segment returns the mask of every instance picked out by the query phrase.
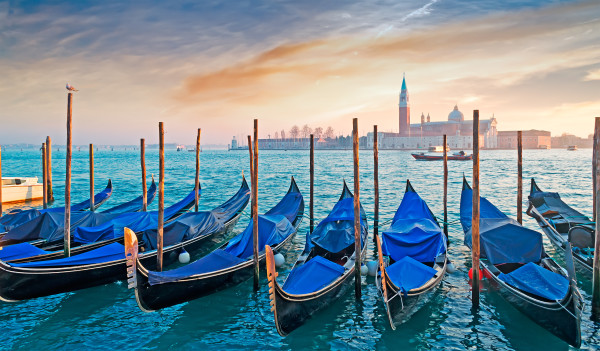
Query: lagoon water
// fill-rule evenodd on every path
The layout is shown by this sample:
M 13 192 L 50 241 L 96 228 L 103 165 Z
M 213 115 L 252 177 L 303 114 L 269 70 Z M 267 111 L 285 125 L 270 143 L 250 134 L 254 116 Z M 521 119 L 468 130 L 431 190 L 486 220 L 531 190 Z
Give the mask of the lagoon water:
M 449 223 L 450 241 L 449 256 L 458 269 L 454 274 L 448 274 L 431 301 L 407 322 L 393 332 L 389 326 L 372 277 L 363 277 L 363 297 L 356 303 L 352 287 L 339 300 L 284 339 L 277 334 L 269 304 L 267 281 L 262 270 L 260 291 L 254 294 L 251 280 L 232 288 L 195 301 L 151 313 L 143 313 L 137 306 L 133 292 L 122 282 L 80 291 L 15 303 L 0 303 L 1 349 L 171 349 L 175 350 L 246 349 L 338 349 L 426 350 L 433 349 L 540 350 L 567 350 L 569 346 L 521 314 L 484 283 L 480 310 L 475 314 L 471 313 L 470 287 L 467 273 L 470 267 L 470 252 L 463 244 L 463 233 L 458 222 L 462 173 L 471 179 L 472 162 L 449 162 Z M 541 189 L 559 192 L 565 201 L 587 215 L 592 212 L 591 150 L 524 150 L 524 199 L 529 191 L 529 179 L 534 176 Z M 443 188 L 442 163 L 415 161 L 406 151 L 380 151 L 380 220 L 387 226 L 401 200 L 407 177 L 439 218 L 443 218 L 442 205 Z M 308 214 L 309 168 L 308 151 L 261 151 L 259 158 L 259 213 L 263 213 L 275 204 L 288 189 L 290 176 L 294 176 L 305 198 Z M 248 175 L 248 151 L 206 151 L 201 154 L 201 209 L 208 210 L 222 203 L 239 188 L 242 171 Z M 129 150 L 100 150 L 95 153 L 95 187 L 98 192 L 112 179 L 115 192 L 104 208 L 126 201 L 141 194 L 139 151 Z M 516 217 L 516 151 L 484 150 L 481 155 L 481 193 L 506 213 Z M 341 192 L 343 179 L 353 182 L 352 151 L 317 151 L 315 155 L 315 222 L 326 216 Z M 195 172 L 194 152 L 166 151 L 165 201 L 168 205 L 192 191 Z M 2 176 L 37 176 L 41 179 L 41 156 L 38 151 L 2 148 Z M 600 348 L 600 324 L 590 321 L 591 281 L 579 274 L 579 286 L 586 303 L 582 321 L 582 349 Z M 373 213 L 373 151 L 360 150 L 361 201 L 369 217 L 369 234 L 372 239 Z M 72 202 L 78 202 L 88 196 L 88 153 L 82 150 L 73 152 Z M 62 205 L 64 191 L 65 151 L 53 151 L 54 206 Z M 282 282 L 303 247 L 309 221 L 305 219 L 286 256 L 286 263 L 279 271 Z M 158 150 L 148 150 L 146 154 L 148 173 L 158 177 Z M 544 237 L 547 252 L 563 265 L 564 260 Z M 249 205 L 233 233 L 239 233 L 248 222 Z M 524 225 L 539 230 L 534 220 L 524 215 Z M 367 259 L 374 260 L 372 240 Z M 157 200 L 149 208 L 157 209 Z

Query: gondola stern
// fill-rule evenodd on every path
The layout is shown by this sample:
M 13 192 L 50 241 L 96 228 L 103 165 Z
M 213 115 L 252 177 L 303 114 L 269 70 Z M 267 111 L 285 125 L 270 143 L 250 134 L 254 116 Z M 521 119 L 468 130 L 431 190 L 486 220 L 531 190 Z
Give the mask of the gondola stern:
M 531 178 L 530 197 L 533 193 L 537 192 L 541 192 L 542 191 L 536 183 L 534 178 Z
M 127 271 L 127 277 L 128 289 L 137 289 L 137 266 L 141 264 L 138 259 L 138 242 L 137 237 L 133 231 L 125 226 L 124 231 L 125 254 Z
M 270 307 L 270 311 L 274 314 L 274 319 L 277 331 L 281 336 L 286 336 L 287 334 L 281 327 L 279 323 L 278 316 L 277 305 L 276 303 L 277 299 L 276 294 L 278 294 L 278 289 L 280 288 L 276 280 L 278 273 L 275 266 L 273 250 L 269 245 L 265 245 L 265 249 L 266 265 L 269 290 Z
M 472 189 L 468 182 L 464 173 L 463 174 L 463 185 L 462 189 L 463 191 L 466 190 L 470 190 Z
M 345 179 L 343 181 L 343 190 L 338 201 L 348 198 L 352 198 L 353 196 L 353 194 L 349 188 L 347 183 Z
M 299 187 L 298 187 L 294 177 L 292 175 L 291 179 L 290 188 L 289 186 L 288 193 L 290 193 L 295 192 L 300 193 Z

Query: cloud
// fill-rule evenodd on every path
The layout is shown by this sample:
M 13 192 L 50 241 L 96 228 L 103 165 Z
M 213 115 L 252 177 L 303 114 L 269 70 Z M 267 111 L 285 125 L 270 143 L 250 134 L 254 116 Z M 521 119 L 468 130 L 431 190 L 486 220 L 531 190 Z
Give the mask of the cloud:
M 584 79 L 586 81 L 600 80 L 600 69 L 596 69 L 588 72 Z

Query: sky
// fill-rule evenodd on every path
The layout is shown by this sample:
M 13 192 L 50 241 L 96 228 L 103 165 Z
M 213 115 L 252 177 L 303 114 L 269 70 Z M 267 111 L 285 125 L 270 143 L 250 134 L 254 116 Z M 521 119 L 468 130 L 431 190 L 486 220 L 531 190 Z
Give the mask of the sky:
M 496 117 L 499 130 L 542 129 L 557 135 L 566 132 L 585 137 L 593 132 L 594 118 L 600 114 L 600 2 L 596 1 L 458 0 L 290 1 L 112 1 L 0 1 L 0 144 L 41 142 L 49 134 L 56 145 L 66 138 L 66 82 L 78 88 L 73 105 L 73 143 L 78 144 L 137 144 L 142 137 L 150 144 L 158 141 L 158 121 L 165 122 L 166 142 L 194 144 L 197 128 L 202 128 L 202 144 L 228 144 L 233 136 L 244 137 L 252 132 L 253 118 L 259 118 L 259 137 L 274 137 L 275 131 L 289 131 L 292 126 L 333 127 L 336 135 L 351 133 L 353 117 L 358 117 L 360 134 L 367 134 L 376 123 L 381 131 L 398 131 L 398 96 L 404 74 L 410 95 L 411 122 L 419 123 L 421 113 L 430 114 L 432 122 L 446 120 L 455 103 L 469 120 L 474 109 L 479 109 L 481 118 Z

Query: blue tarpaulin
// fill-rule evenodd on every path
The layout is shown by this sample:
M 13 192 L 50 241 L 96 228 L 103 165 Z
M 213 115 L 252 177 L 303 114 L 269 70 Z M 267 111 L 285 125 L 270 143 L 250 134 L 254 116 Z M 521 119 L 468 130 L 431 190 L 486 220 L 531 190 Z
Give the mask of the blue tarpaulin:
M 566 295 L 568 291 L 569 285 L 568 279 L 559 274 L 550 271 L 533 263 L 528 263 L 508 274 L 501 273 L 497 278 L 516 288 L 535 295 L 551 300 L 562 300 Z
M 473 203 L 472 199 L 473 195 L 472 193 L 472 189 L 463 189 L 461 194 L 460 211 L 460 219 L 462 227 L 465 232 L 471 228 L 472 222 L 472 209 Z M 480 196 L 480 218 L 508 218 L 507 216 L 485 198 Z
M 406 293 L 412 289 L 420 287 L 432 278 L 436 274 L 436 270 L 414 259 L 409 256 L 405 256 L 404 258 L 387 267 L 386 270 L 386 274 L 395 285 L 404 293 Z
M 28 243 L 18 243 L 20 244 L 11 245 L 4 247 L 0 248 L 0 260 L 5 261 L 15 260 L 21 258 L 35 256 L 50 253 Z
M 56 212 L 46 212 L 40 216 L 29 221 L 9 231 L 2 239 L 2 241 L 17 242 L 24 242 L 39 239 L 43 239 L 48 242 L 52 242 L 62 240 L 64 236 L 64 214 Z M 81 226 L 96 226 L 101 225 L 116 217 L 115 215 L 86 211 L 79 211 L 71 214 L 71 229 Z
M 263 252 L 266 245 L 274 246 L 280 243 L 295 232 L 295 228 L 285 216 L 281 215 L 258 215 L 258 242 L 259 252 Z M 246 229 L 241 233 L 231 239 L 228 245 L 224 250 L 237 257 L 244 259 L 253 256 L 253 220 L 251 219 Z
M 28 209 L 24 210 L 18 209 L 13 210 L 0 218 L 0 231 L 9 231 L 31 220 L 40 216 L 44 213 L 60 213 L 64 214 L 64 207 L 56 207 L 58 208 L 40 209 Z M 110 197 L 112 193 L 112 184 L 109 179 L 109 185 L 101 192 L 95 195 L 95 203 L 98 204 L 103 201 L 104 201 Z M 72 205 L 71 208 L 72 212 L 84 210 L 89 208 L 89 198 L 80 203 Z
M 151 280 L 150 285 L 177 281 L 198 274 L 214 271 L 233 266 L 251 259 L 253 254 L 253 220 L 251 220 L 244 231 L 231 239 L 225 249 L 219 249 L 195 262 L 173 270 L 161 272 L 150 272 Z M 264 246 L 269 245 L 273 246 L 278 244 L 294 233 L 295 229 L 288 218 L 295 220 L 304 205 L 303 198 L 293 181 L 290 189 L 280 202 L 264 215 L 258 215 L 259 252 L 264 252 Z M 246 189 L 244 195 L 247 196 Z
M 355 240 L 354 229 L 354 212 L 353 197 L 348 197 L 337 202 L 333 209 L 326 218 L 321 221 L 310 236 L 311 243 L 316 245 L 330 252 L 335 253 L 339 252 L 349 246 L 354 244 Z M 366 222 L 363 216 L 364 211 L 361 206 L 361 222 L 362 232 L 361 238 L 363 241 L 366 234 Z
M 416 192 L 411 190 L 405 193 L 401 203 L 396 212 L 391 227 L 381 233 L 383 255 L 389 256 L 395 261 L 399 261 L 405 257 L 409 256 L 421 262 L 434 262 L 437 256 L 446 252 L 446 238 L 441 229 L 434 216 L 426 203 Z
M 480 224 L 480 233 L 481 257 L 485 257 L 493 264 L 540 262 L 543 251 L 542 235 L 538 232 L 524 227 L 516 221 L 508 217 L 482 196 L 480 198 L 481 213 Z M 464 244 L 471 249 L 471 224 L 472 202 L 472 189 L 463 189 L 461 197 L 461 219 L 465 233 Z
M 293 294 L 306 294 L 318 291 L 331 283 L 341 276 L 345 271 L 344 267 L 328 260 L 320 256 L 316 256 L 291 271 L 282 288 L 282 289 L 288 293 Z
M 64 266 L 83 265 L 101 263 L 124 259 L 125 259 L 124 246 L 119 243 L 111 243 L 111 244 L 77 255 L 69 257 L 58 259 L 35 262 L 17 263 L 11 265 L 17 267 L 31 268 L 38 267 L 49 267 Z
M 103 240 L 107 240 L 123 236 L 125 226 L 136 232 L 156 228 L 158 225 L 158 211 L 152 211 L 150 212 L 137 212 L 114 215 L 110 220 L 98 225 L 88 226 L 90 225 L 80 225 L 75 229 L 74 240 L 80 243 L 90 243 Z M 180 212 L 190 207 L 195 200 L 193 191 L 179 202 L 166 208 L 164 212 L 164 220 L 167 221 Z M 199 188 L 199 193 L 202 191 Z
M 152 285 L 174 282 L 191 276 L 205 273 L 218 271 L 227 268 L 235 266 L 238 264 L 246 261 L 235 256 L 223 250 L 219 249 L 196 261 L 185 266 L 171 270 L 162 272 L 149 271 L 148 280 L 149 278 L 149 284 Z
M 384 255 L 389 256 L 396 262 L 407 256 L 409 256 L 421 262 L 434 262 L 439 255 L 445 253 L 446 249 L 446 238 L 438 224 L 427 218 L 416 219 L 399 219 L 394 222 L 389 229 L 385 230 L 381 235 L 382 241 L 382 251 Z

